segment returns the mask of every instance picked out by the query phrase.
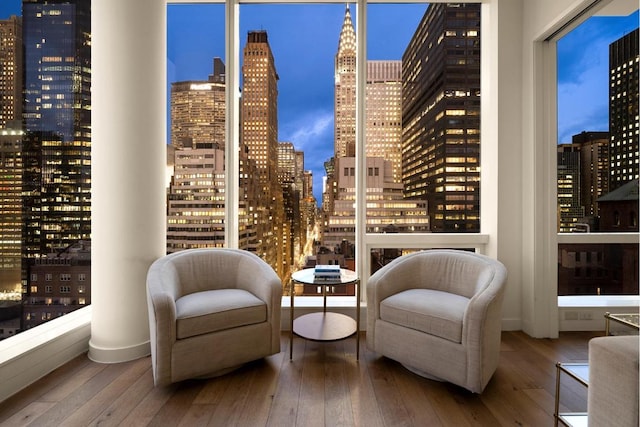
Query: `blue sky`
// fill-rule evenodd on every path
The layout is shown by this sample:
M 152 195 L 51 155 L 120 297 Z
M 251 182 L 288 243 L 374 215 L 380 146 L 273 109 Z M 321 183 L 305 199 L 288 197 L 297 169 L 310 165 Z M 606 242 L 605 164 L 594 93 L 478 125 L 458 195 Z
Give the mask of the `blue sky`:
M 638 11 L 626 17 L 592 17 L 558 41 L 558 142 L 563 143 L 571 142 L 571 136 L 584 131 L 609 131 L 608 114 L 609 44 L 638 27 L 639 18 Z
M 320 202 L 325 161 L 333 155 L 334 61 L 345 12 L 344 4 L 308 5 L 252 5 L 240 6 L 240 46 L 244 48 L 247 32 L 251 30 L 266 30 L 279 77 L 278 88 L 279 141 L 291 141 L 297 149 L 305 152 L 305 169 L 312 170 L 314 177 L 314 193 Z M 168 81 L 205 80 L 212 70 L 212 59 L 215 55 L 224 58 L 224 9 L 222 5 L 169 5 L 168 14 Z M 374 4 L 369 10 L 368 22 L 369 36 L 368 59 L 400 59 L 407 45 L 426 9 L 426 5 L 398 5 L 392 8 Z M 351 6 L 351 14 L 355 24 L 355 8 Z
M 263 5 L 249 4 L 240 6 L 240 43 L 243 48 L 248 30 L 262 29 L 267 30 L 279 77 L 279 140 L 293 142 L 296 148 L 305 152 L 305 168 L 314 172 L 314 193 L 320 198 L 323 164 L 333 153 L 333 63 L 344 15 L 344 4 L 310 5 Z M 571 136 L 585 130 L 608 131 L 608 44 L 638 27 L 638 11 L 623 18 L 593 17 L 558 42 L 558 142 L 570 142 Z M 187 80 L 205 80 L 212 71 L 212 58 L 218 56 L 224 59 L 224 5 L 169 5 L 168 10 L 168 82 Z M 425 10 L 426 5 L 406 4 L 391 5 L 375 4 L 368 7 L 368 59 L 400 59 L 403 52 Z M 21 15 L 21 0 L 0 0 L 0 20 L 12 14 Z M 352 6 L 351 11 L 355 24 L 355 10 Z

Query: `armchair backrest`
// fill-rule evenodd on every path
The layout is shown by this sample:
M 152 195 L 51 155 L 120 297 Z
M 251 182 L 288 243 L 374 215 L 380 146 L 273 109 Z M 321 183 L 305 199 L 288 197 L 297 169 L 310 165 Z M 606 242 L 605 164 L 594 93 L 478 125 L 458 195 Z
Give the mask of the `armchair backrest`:
M 396 260 L 403 265 L 403 270 L 412 272 L 407 278 L 412 282 L 409 287 L 414 288 L 432 289 L 452 293 L 470 298 L 491 284 L 497 274 L 504 274 L 504 267 L 498 261 L 482 255 L 458 250 L 426 250 L 401 257 Z
M 163 281 L 172 281 L 174 286 L 173 293 L 176 298 L 196 292 L 208 290 L 236 288 L 242 287 L 240 276 L 252 276 L 261 272 L 263 262 L 254 254 L 242 250 L 217 248 L 215 249 L 194 249 L 177 252 L 167 256 L 166 263 L 163 267 Z

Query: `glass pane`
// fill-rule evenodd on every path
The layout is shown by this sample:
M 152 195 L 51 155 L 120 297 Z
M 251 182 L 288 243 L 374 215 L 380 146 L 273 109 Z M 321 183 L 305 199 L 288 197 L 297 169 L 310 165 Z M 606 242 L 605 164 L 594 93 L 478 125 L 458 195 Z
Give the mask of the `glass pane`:
M 371 258 L 371 269 L 370 274 L 373 274 L 380 269 L 398 257 L 420 251 L 434 249 L 432 248 L 388 248 L 372 248 L 369 254 Z M 471 252 L 475 252 L 475 248 L 455 248 L 458 250 L 465 250 Z
M 367 223 L 369 232 L 479 232 L 480 138 L 480 4 L 437 3 L 428 5 L 396 5 L 376 4 L 368 6 L 366 130 L 367 177 Z
M 42 1 L 25 2 L 20 10 L 20 1 L 3 2 L 0 19 L 0 148 L 0 292 L 0 319 L 3 324 L 0 340 L 65 314 L 90 303 L 91 238 L 91 42 L 91 20 L 90 1 L 71 1 L 54 3 Z
M 168 5 L 167 13 L 168 113 L 168 135 L 170 139 L 168 147 L 167 214 L 167 253 L 192 248 L 222 247 L 225 243 L 225 170 L 224 165 L 226 105 L 225 84 L 224 39 L 224 5 L 180 5 Z
M 557 152 L 558 232 L 638 232 L 638 189 L 639 145 L 638 82 L 639 68 L 638 31 L 638 10 L 628 16 L 620 17 L 593 16 L 558 41 L 557 50 L 558 76 L 558 143 Z
M 560 244 L 558 248 L 558 295 L 639 295 L 638 261 L 639 257 L 639 247 L 635 244 Z
M 264 5 L 253 4 L 240 6 L 240 34 L 242 73 L 240 154 L 241 183 L 245 189 L 241 197 L 252 220 L 248 227 L 254 227 L 253 239 L 248 241 L 246 249 L 254 251 L 273 266 L 286 285 L 292 272 L 319 264 L 339 264 L 346 268 L 355 269 L 354 245 L 326 240 L 326 230 L 322 226 L 318 203 L 322 201 L 323 211 L 328 213 L 332 185 L 333 159 L 337 144 L 334 140 L 334 82 L 338 42 L 345 19 L 345 5 Z M 351 50 L 355 47 L 355 34 L 349 40 Z M 355 56 L 349 59 L 355 64 Z

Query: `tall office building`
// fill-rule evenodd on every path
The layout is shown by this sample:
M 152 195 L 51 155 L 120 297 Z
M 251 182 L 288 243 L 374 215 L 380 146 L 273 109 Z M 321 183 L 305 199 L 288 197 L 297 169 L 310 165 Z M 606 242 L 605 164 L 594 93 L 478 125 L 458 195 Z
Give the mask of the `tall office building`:
M 225 245 L 225 150 L 225 65 L 219 57 L 213 60 L 213 72 L 207 80 L 178 82 L 172 83 L 171 102 L 172 156 L 169 162 L 172 166 L 172 176 L 169 184 L 167 210 L 167 253 L 175 252 L 184 249 L 221 247 Z M 239 188 L 239 248 L 255 250 L 255 231 L 250 223 L 247 208 L 250 180 L 242 179 Z M 240 152 L 242 176 L 250 175 L 249 164 L 246 160 L 246 149 Z
M 335 76 L 334 119 L 334 154 L 336 157 L 355 156 L 355 135 L 356 123 L 355 119 L 356 103 L 356 36 L 348 4 L 345 11 L 345 17 L 339 38 L 338 49 L 335 59 Z
M 201 142 L 196 144 L 186 144 L 175 149 L 174 171 L 169 188 L 167 206 L 167 253 L 194 248 L 225 247 L 225 196 L 224 151 L 218 144 Z
M 283 194 L 284 211 L 283 234 L 283 248 L 287 258 L 290 261 L 297 259 L 301 254 L 303 242 L 301 208 L 301 189 L 298 185 L 301 179 L 302 170 L 298 168 L 298 163 L 299 159 L 293 143 L 286 141 L 278 143 L 278 160 L 277 164 L 278 172 L 278 178 Z M 285 277 L 289 276 L 291 264 L 285 267 Z
M 557 177 L 558 217 L 558 232 L 575 232 L 576 224 L 581 222 L 585 215 L 585 210 L 581 203 L 581 185 L 580 144 L 560 144 L 557 148 Z
M 385 227 L 391 226 L 404 232 L 424 232 L 429 230 L 425 201 L 404 201 L 401 178 L 401 145 L 402 123 L 401 109 L 402 79 L 402 63 L 398 60 L 367 61 L 367 74 L 365 90 L 365 140 L 367 205 L 366 232 L 385 232 Z M 325 217 L 321 241 L 324 246 L 331 249 L 338 248 L 346 241 L 353 244 L 355 240 L 355 143 L 356 87 L 355 66 L 356 56 L 355 31 L 348 6 L 347 5 L 339 40 L 335 63 L 334 157 L 324 165 L 327 170 L 327 185 L 324 192 L 323 207 Z
M 225 109 L 226 105 L 225 94 L 225 66 L 220 58 L 214 58 L 214 71 L 207 81 L 187 81 L 172 83 L 171 88 L 171 143 L 176 147 L 197 144 L 205 142 L 218 144 L 223 150 L 225 145 Z
M 16 129 L 0 129 L 0 291 L 15 291 L 21 282 L 22 212 L 22 140 L 23 132 L 20 128 Z
M 22 84 L 23 80 L 22 19 L 12 15 L 9 19 L 0 20 L 0 291 L 14 291 L 20 283 L 21 275 L 22 209 Z
M 11 16 L 8 20 L 0 20 L 0 129 L 15 126 L 7 124 L 17 120 L 22 120 L 23 53 L 22 46 L 22 17 Z
M 249 157 L 255 160 L 258 170 L 258 177 L 266 192 L 270 184 L 276 181 L 277 172 L 278 128 L 277 105 L 278 90 L 277 86 L 278 76 L 276 70 L 274 58 L 268 40 L 267 31 L 249 31 L 244 49 L 242 70 L 243 77 L 241 123 L 242 138 L 244 143 L 249 148 Z
M 243 51 L 243 83 L 241 105 L 241 143 L 247 147 L 248 159 L 255 164 L 256 172 L 253 178 L 257 180 L 259 186 L 255 200 L 248 200 L 254 205 L 249 208 L 254 212 L 254 223 L 257 229 L 258 240 L 257 249 L 258 255 L 270 264 L 282 278 L 291 261 L 285 258 L 286 249 L 283 244 L 287 231 L 282 229 L 284 219 L 282 190 L 278 182 L 277 171 L 278 148 L 277 87 L 278 76 L 273 55 L 268 40 L 267 31 L 248 31 L 246 44 Z
M 580 204 L 584 207 L 586 220 L 590 220 L 599 216 L 599 210 L 597 199 L 609 192 L 609 132 L 604 132 L 585 131 L 572 136 L 572 144 L 579 147 L 580 155 L 580 177 L 581 183 L 580 194 Z M 590 224 L 593 231 L 596 226 L 596 222 Z
M 402 168 L 405 197 L 413 199 L 427 199 L 432 232 L 480 232 L 480 13 L 481 5 L 466 3 L 431 3 L 402 56 L 403 89 L 402 104 L 403 133 L 402 138 Z
M 398 60 L 379 61 L 367 61 L 366 102 L 366 120 L 365 125 L 366 157 L 382 157 L 391 163 L 393 182 L 402 183 L 401 145 L 402 127 L 402 62 Z
M 57 248 L 65 248 L 80 240 L 89 240 L 91 235 L 91 63 L 91 2 L 83 0 L 23 0 L 23 31 L 25 68 L 23 113 L 25 132 L 23 150 L 24 238 L 24 258 L 37 258 Z
M 610 143 L 610 190 L 613 191 L 628 182 L 639 177 L 639 147 L 640 134 L 639 95 L 640 56 L 639 43 L 639 28 L 610 44 L 609 49 L 609 121 Z

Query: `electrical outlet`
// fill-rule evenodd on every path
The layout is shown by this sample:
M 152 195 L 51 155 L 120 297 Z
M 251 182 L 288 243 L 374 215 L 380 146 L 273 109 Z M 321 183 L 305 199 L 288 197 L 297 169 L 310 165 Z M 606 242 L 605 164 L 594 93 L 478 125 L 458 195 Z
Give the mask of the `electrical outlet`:
M 580 320 L 593 320 L 592 313 L 590 312 L 581 312 L 579 316 Z
M 566 312 L 565 313 L 565 320 L 578 320 L 579 318 L 579 313 L 575 311 L 568 311 Z

